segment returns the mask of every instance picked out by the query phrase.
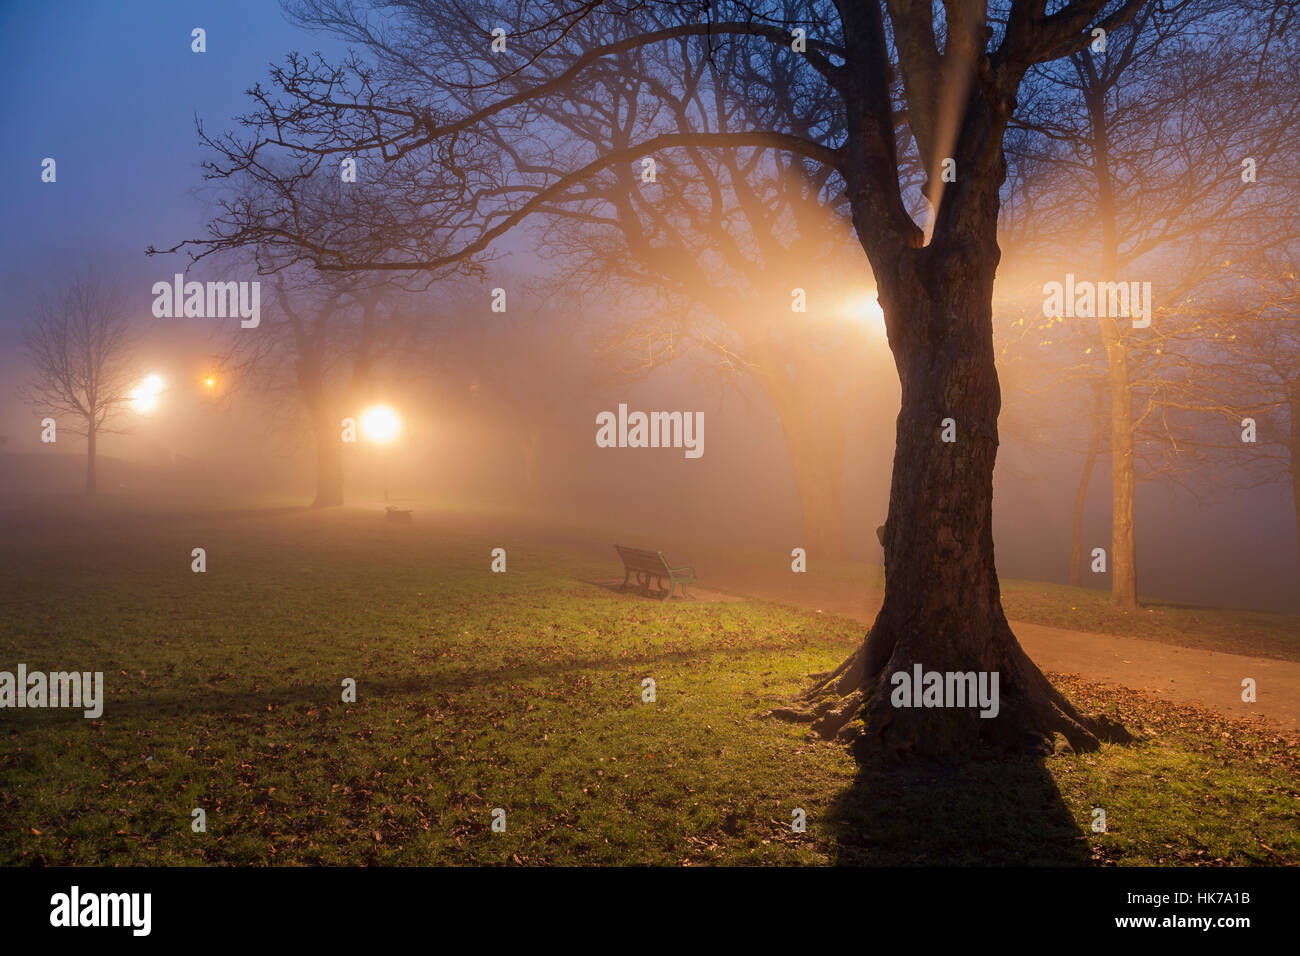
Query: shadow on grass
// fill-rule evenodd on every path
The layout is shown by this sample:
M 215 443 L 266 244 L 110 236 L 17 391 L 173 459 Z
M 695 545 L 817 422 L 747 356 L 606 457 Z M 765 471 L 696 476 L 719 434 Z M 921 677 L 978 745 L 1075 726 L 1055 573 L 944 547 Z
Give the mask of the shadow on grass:
M 853 784 L 832 802 L 831 815 L 839 865 L 920 866 L 1089 865 L 1089 841 L 1065 804 L 1041 758 L 1008 758 L 968 762 L 950 767 L 872 764 L 861 766 Z
M 641 587 L 634 582 L 629 582 L 625 588 L 619 580 L 597 580 L 579 579 L 582 583 L 600 588 L 615 595 L 648 601 L 658 604 L 665 603 L 665 592 Z
M 574 675 L 626 674 L 630 670 L 638 674 L 656 666 L 662 671 L 674 665 L 692 667 L 721 660 L 739 660 L 756 655 L 762 660 L 790 649 L 788 642 L 772 641 L 731 647 L 666 649 L 655 655 L 587 656 L 527 665 L 485 666 L 375 679 L 355 667 L 339 669 L 340 677 L 346 669 L 357 681 L 358 696 L 366 701 L 416 698 L 445 708 L 445 695 Z M 258 691 L 222 689 L 210 680 L 185 691 L 132 688 L 127 696 L 107 696 L 103 703 L 103 719 L 164 718 L 182 719 L 200 715 L 259 715 L 271 708 L 300 707 L 332 707 L 340 704 L 340 684 L 332 679 L 311 679 Z M 17 727 L 19 717 L 28 728 L 77 723 L 84 720 L 82 708 L 43 708 L 8 712 Z
M 676 603 L 674 604 L 691 603 L 695 598 L 688 593 L 687 597 L 683 598 L 679 590 L 669 598 L 666 592 L 652 588 L 644 588 L 639 586 L 634 582 L 629 582 L 625 587 L 620 580 L 598 580 L 578 579 L 582 583 L 599 588 L 616 596 L 642 600 L 657 604 Z

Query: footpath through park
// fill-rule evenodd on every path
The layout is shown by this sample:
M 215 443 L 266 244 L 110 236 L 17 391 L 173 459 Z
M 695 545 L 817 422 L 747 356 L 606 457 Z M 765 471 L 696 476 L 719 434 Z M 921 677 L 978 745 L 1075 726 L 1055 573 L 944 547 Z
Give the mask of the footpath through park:
M 1024 649 L 1043 671 L 1067 674 L 1142 691 L 1174 701 L 1199 705 L 1231 716 L 1263 716 L 1289 732 L 1300 732 L 1300 663 L 1183 647 L 1145 639 L 1086 632 L 1015 621 L 1010 624 Z M 845 616 L 869 626 L 879 609 L 882 592 L 849 580 L 807 579 L 791 584 L 790 576 L 753 571 L 729 572 L 723 567 L 711 568 L 700 577 L 714 588 L 804 609 Z M 1256 702 L 1242 702 L 1242 680 L 1248 677 L 1256 681 Z

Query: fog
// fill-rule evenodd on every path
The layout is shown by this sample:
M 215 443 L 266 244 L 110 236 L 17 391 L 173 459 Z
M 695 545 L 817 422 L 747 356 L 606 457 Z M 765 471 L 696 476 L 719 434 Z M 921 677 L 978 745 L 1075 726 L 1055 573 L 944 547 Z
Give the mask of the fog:
M 445 362 L 437 353 L 475 351 L 503 317 L 490 313 L 485 289 L 480 310 L 458 316 L 452 341 L 435 346 L 426 366 L 393 368 L 378 377 L 372 392 L 401 414 L 402 433 L 388 446 L 360 440 L 345 456 L 346 503 L 366 507 L 489 507 L 579 527 L 605 529 L 622 541 L 679 553 L 697 541 L 781 552 L 804 546 L 800 497 L 779 420 L 759 389 L 742 380 L 718 389 L 684 363 L 622 385 L 595 381 L 601 315 L 521 314 L 511 320 L 530 328 L 527 348 L 483 354 L 484 366 Z M 101 496 L 134 495 L 204 506 L 223 495 L 307 506 L 313 497 L 315 465 L 311 437 L 286 401 L 222 374 L 218 396 L 205 394 L 204 381 L 222 337 L 198 325 L 146 318 L 142 363 L 167 383 L 156 411 L 122 414 L 124 433 L 102 437 Z M 1170 485 L 1144 484 L 1139 491 L 1139 583 L 1144 597 L 1194 604 L 1281 610 L 1297 608 L 1297 562 L 1291 501 L 1281 485 L 1233 493 L 1213 490 L 1213 475 L 1204 476 L 1210 504 Z M 1068 447 L 1049 453 L 1003 437 L 995 486 L 995 539 L 1001 576 L 1063 583 L 1067 579 L 1071 510 L 1081 456 Z M 846 558 L 878 563 L 883 559 L 874 531 L 886 518 L 899 387 L 881 340 L 861 368 L 868 384 L 845 429 L 843 522 Z M 7 329 L 2 374 L 0 491 L 21 500 L 80 496 L 85 482 L 84 439 L 71 437 L 43 446 L 38 421 L 16 395 L 26 372 L 13 329 Z M 597 416 L 624 404 L 629 410 L 699 412 L 705 424 L 700 458 L 686 458 L 685 449 L 597 447 Z M 1104 475 L 1092 485 L 1085 514 L 1085 548 L 1109 547 L 1109 492 Z M 1106 590 L 1110 574 L 1084 574 L 1084 586 Z M 538 422 L 533 451 L 522 426 Z M 135 308 L 148 316 L 147 288 Z M 520 390 L 519 382 L 536 382 L 536 391 Z
M 354 394 L 331 399 L 330 428 L 380 402 L 400 414 L 401 433 L 387 445 L 362 437 L 341 447 L 344 506 L 483 507 L 607 531 L 621 542 L 679 553 L 700 540 L 783 553 L 805 546 L 811 560 L 883 560 L 875 532 L 888 510 L 899 387 L 880 319 L 872 311 L 874 281 L 859 250 L 842 247 L 847 225 L 822 209 L 816 228 L 839 235 L 841 261 L 806 251 L 781 265 L 808 287 L 811 305 L 798 315 L 737 282 L 732 305 L 738 314 L 766 307 L 787 326 L 781 348 L 804 336 L 821 344 L 790 374 L 770 352 L 724 361 L 725 316 L 702 317 L 682 301 L 704 291 L 687 286 L 669 299 L 620 276 L 605 290 L 583 280 L 582 251 L 554 238 L 554 224 L 523 227 L 496 244 L 484 275 L 435 278 L 406 275 L 381 289 L 383 321 L 400 330 Z M 254 3 L 237 7 L 244 18 L 264 20 L 266 28 L 198 61 L 170 35 L 190 28 L 168 5 L 137 4 L 117 31 L 123 43 L 100 42 L 103 17 L 88 4 L 71 21 L 68 55 L 84 75 L 104 74 L 106 85 L 76 97 L 69 77 L 36 87 L 3 133 L 5 294 L 0 328 L 0 490 L 12 500 L 33 502 L 81 496 L 85 481 L 85 440 L 62 430 L 54 443 L 42 442 L 41 417 L 22 396 L 33 375 L 19 332 L 37 313 L 39 299 L 85 269 L 121 291 L 138 338 L 133 367 L 166 383 L 154 410 L 121 409 L 99 441 L 101 501 L 125 495 L 201 503 L 225 496 L 309 506 L 317 493 L 318 465 L 310 410 L 291 380 L 296 359 L 290 350 L 251 364 L 232 348 L 261 348 L 285 321 L 284 302 L 314 303 L 327 279 L 299 267 L 296 291 L 280 300 L 264 273 L 261 325 L 243 330 L 237 318 L 156 317 L 154 285 L 180 271 L 199 281 L 256 279 L 248 262 L 206 263 L 189 273 L 183 253 L 145 259 L 143 250 L 198 235 L 213 212 L 213 194 L 202 188 L 192 114 L 225 129 L 246 106 L 241 92 L 289 49 L 332 41 L 307 34 Z M 1258 609 L 1300 609 L 1296 514 L 1286 482 L 1238 482 L 1238 464 L 1207 459 L 1176 482 L 1156 472 L 1137 486 L 1138 591 L 1146 599 Z M 1007 236 L 1007 294 L 994 320 L 1009 357 L 1002 370 L 1004 407 L 1033 408 L 1030 428 L 1003 427 L 995 483 L 994 532 L 1001 577 L 1067 582 L 1072 510 L 1086 443 L 1087 407 L 1068 389 L 1055 396 L 1034 390 L 1034 381 L 1068 380 L 1078 356 L 1034 350 L 1010 333 L 1012 318 L 1026 309 L 1022 286 L 1064 274 L 1070 263 Z M 824 554 L 809 540 L 807 519 L 819 502 L 798 484 L 799 426 L 788 434 L 764 384 L 785 378 L 838 387 L 837 398 L 810 417 L 830 446 L 842 440 L 843 461 L 826 464 L 839 494 L 842 555 Z M 599 447 L 598 415 L 631 411 L 703 417 L 701 455 L 674 448 Z M 32 73 L 31 37 L 52 32 L 53 12 L 9 9 L 3 16 L 6 89 Z M 1083 554 L 1111 546 L 1109 465 L 1104 458 L 1093 474 L 1083 515 Z M 139 82 L 129 62 L 134 54 L 168 56 L 176 83 Z M 102 120 L 108 103 L 129 95 L 138 105 L 114 127 Z M 60 158 L 58 183 L 41 183 L 37 161 L 47 154 Z M 1108 590 L 1110 573 L 1084 570 L 1083 586 Z M 493 310 L 494 288 L 508 289 L 507 310 Z M 324 378 L 340 387 L 348 376 L 346 364 Z M 347 342 L 331 340 L 334 358 L 347 359 Z

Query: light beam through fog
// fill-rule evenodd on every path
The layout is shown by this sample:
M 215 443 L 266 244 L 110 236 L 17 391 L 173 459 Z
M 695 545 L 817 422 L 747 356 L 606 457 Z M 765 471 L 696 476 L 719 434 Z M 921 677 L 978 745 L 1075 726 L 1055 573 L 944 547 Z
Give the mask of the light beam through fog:
M 161 376 L 157 374 L 150 374 L 139 383 L 130 393 L 131 407 L 137 412 L 143 414 L 150 414 L 158 408 L 161 394 L 164 390 L 164 382 Z
M 361 423 L 363 432 L 367 438 L 376 443 L 385 444 L 395 440 L 401 432 L 401 420 L 397 413 L 391 408 L 385 405 L 375 405 L 366 409 L 362 416 Z
M 884 314 L 877 297 L 876 293 L 874 291 L 860 293 L 850 297 L 846 300 L 845 311 L 852 320 L 862 323 L 869 331 L 873 339 L 880 341 L 885 341 L 887 337 Z

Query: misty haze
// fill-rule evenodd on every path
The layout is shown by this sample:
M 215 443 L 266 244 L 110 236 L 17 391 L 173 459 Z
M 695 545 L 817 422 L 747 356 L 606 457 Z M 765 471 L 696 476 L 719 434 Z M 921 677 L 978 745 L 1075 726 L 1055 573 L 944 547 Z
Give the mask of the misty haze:
M 1284 0 L 694 3 L 133 1 L 0 11 L 5 104 L 0 409 L 0 861 L 7 865 L 1060 865 L 1293 866 L 1300 861 L 1300 188 L 1300 12 Z

